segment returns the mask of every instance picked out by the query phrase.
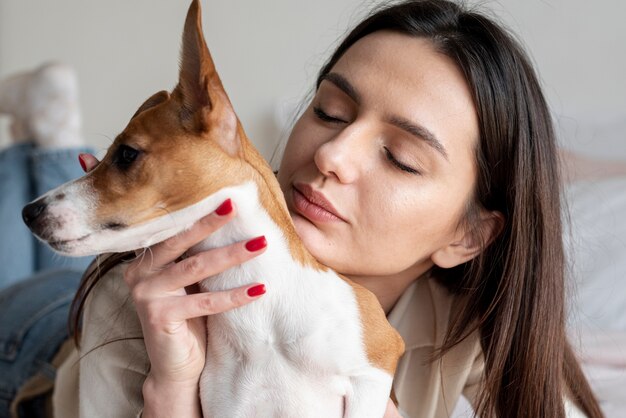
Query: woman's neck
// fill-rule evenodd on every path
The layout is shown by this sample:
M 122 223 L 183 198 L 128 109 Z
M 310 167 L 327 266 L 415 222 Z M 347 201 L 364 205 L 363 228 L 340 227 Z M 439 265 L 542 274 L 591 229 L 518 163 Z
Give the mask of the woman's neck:
M 376 296 L 384 311 L 388 315 L 395 305 L 400 297 L 409 286 L 415 281 L 421 279 L 428 274 L 432 266 L 432 262 L 429 262 L 427 266 L 421 265 L 391 276 L 364 276 L 346 275 L 349 279 L 371 291 Z

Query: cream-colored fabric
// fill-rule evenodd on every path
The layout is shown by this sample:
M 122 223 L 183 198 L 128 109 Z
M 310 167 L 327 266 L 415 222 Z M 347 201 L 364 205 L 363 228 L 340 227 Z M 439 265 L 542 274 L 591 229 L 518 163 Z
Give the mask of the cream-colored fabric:
M 71 351 L 57 372 L 56 380 L 52 397 L 53 409 L 54 417 L 66 417 L 70 418 L 79 416 L 78 404 L 79 378 L 78 361 L 79 359 L 78 352 L 74 346 Z
M 435 348 L 442 345 L 451 316 L 454 311 L 454 297 L 432 279 L 425 278 L 415 282 L 405 291 L 388 316 L 389 321 L 399 332 L 405 340 L 406 350 L 398 366 L 394 381 L 394 389 L 401 409 L 406 416 L 412 418 L 449 417 L 462 393 L 471 402 L 475 399 L 478 392 L 484 366 L 477 332 L 473 334 L 451 350 L 439 360 L 431 361 Z
M 64 363 L 59 372 L 53 397 L 55 417 L 61 418 L 128 417 L 140 416 L 143 406 L 142 387 L 149 368 L 149 363 L 142 337 L 141 326 L 132 303 L 128 289 L 122 278 L 124 267 L 118 266 L 105 275 L 96 286 L 87 301 L 83 321 L 83 332 L 80 351 L 74 353 Z

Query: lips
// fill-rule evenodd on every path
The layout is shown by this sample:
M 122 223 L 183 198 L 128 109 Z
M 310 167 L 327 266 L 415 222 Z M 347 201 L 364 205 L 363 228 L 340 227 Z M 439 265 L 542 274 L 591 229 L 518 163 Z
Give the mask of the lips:
M 298 183 L 293 185 L 293 203 L 296 211 L 308 219 L 314 222 L 331 222 L 340 221 L 347 222 L 339 213 L 330 202 L 322 193 L 315 190 L 310 185 L 303 183 Z

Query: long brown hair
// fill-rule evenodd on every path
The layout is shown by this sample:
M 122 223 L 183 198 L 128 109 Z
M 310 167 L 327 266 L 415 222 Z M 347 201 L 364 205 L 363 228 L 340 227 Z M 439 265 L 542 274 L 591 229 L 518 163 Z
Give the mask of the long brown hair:
M 112 253 L 99 255 L 92 261 L 83 274 L 77 291 L 73 299 L 70 309 L 68 324 L 69 332 L 73 339 L 77 347 L 80 347 L 81 325 L 82 315 L 87 297 L 101 278 L 114 267 L 124 262 L 129 261 L 135 258 L 135 252 L 127 252 L 123 253 Z
M 463 73 L 471 90 L 479 121 L 480 137 L 476 152 L 478 177 L 472 201 L 468 202 L 464 225 L 472 225 L 481 209 L 503 213 L 506 221 L 502 233 L 473 260 L 453 269 L 433 269 L 433 275 L 452 292 L 467 295 L 460 314 L 451 324 L 443 346 L 438 352 L 441 357 L 478 327 L 485 361 L 485 374 L 477 410 L 479 416 L 516 417 L 565 417 L 564 400 L 567 396 L 591 418 L 601 417 L 602 413 L 567 340 L 565 329 L 564 299 L 565 265 L 562 237 L 559 176 L 555 136 L 549 110 L 534 71 L 524 51 L 508 32 L 486 16 L 445 0 L 414 0 L 386 6 L 375 12 L 352 30 L 320 71 L 317 86 L 349 47 L 365 36 L 378 30 L 390 30 L 411 36 L 429 39 L 438 51 L 453 59 Z

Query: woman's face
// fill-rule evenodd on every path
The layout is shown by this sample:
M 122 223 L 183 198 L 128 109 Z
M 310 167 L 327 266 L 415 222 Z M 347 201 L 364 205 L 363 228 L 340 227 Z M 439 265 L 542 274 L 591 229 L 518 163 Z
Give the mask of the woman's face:
M 470 92 L 461 72 L 449 58 L 437 52 L 428 40 L 381 30 L 363 38 L 349 49 L 326 76 L 309 106 L 294 127 L 285 151 L 278 177 L 298 233 L 307 247 L 319 261 L 351 277 L 386 276 L 412 280 L 433 266 L 433 254 L 459 240 L 458 225 L 472 192 L 476 176 L 474 152 L 478 136 L 477 118 Z

